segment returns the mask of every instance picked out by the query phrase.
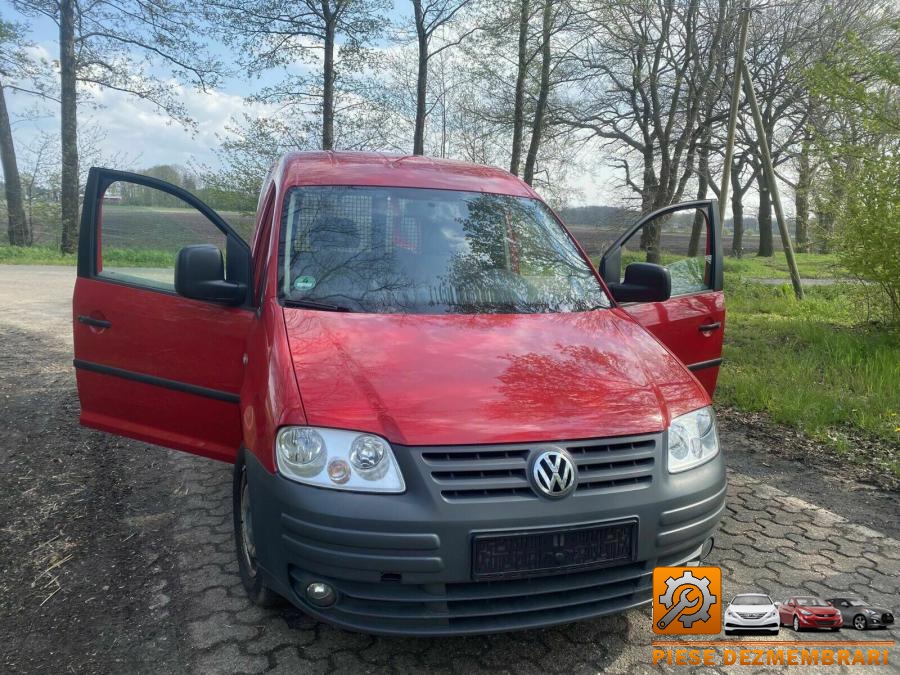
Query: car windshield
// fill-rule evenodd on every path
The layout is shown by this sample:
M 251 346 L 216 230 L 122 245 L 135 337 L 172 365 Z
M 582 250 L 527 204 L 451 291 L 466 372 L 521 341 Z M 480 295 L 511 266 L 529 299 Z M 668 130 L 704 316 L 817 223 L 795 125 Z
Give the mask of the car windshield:
M 852 599 L 854 600 L 849 600 L 850 605 L 856 607 L 863 607 L 870 606 L 868 605 L 870 604 L 865 601 L 857 599 Z
M 823 600 L 816 598 L 796 598 L 796 604 L 799 606 L 804 607 L 808 606 L 813 607 L 829 607 L 828 603 Z
M 736 605 L 769 605 L 773 604 L 770 598 L 764 595 L 740 595 L 735 597 L 731 604 Z
M 378 313 L 457 314 L 577 312 L 610 307 L 609 301 L 589 265 L 547 207 L 540 200 L 483 193 L 414 188 L 309 186 L 290 189 L 282 213 L 279 270 L 279 295 L 288 303 L 316 308 Z

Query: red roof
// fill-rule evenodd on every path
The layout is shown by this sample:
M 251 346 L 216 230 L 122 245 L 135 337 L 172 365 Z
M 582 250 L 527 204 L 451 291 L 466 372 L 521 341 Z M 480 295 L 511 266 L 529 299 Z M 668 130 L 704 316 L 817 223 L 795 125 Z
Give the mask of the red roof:
M 506 171 L 497 168 L 457 161 L 419 156 L 361 152 L 314 151 L 289 153 L 282 158 L 279 169 L 283 186 L 318 185 L 351 185 L 430 188 L 482 192 L 528 197 L 537 197 L 536 193 L 523 181 Z

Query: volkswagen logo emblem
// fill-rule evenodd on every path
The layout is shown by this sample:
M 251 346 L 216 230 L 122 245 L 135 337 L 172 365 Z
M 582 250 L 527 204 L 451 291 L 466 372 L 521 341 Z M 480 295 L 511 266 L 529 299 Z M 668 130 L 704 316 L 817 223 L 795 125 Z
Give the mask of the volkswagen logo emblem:
M 531 468 L 532 480 L 534 488 L 539 494 L 551 498 L 561 498 L 569 495 L 575 488 L 577 481 L 577 467 L 569 454 L 561 448 L 552 448 L 542 452 L 535 457 Z

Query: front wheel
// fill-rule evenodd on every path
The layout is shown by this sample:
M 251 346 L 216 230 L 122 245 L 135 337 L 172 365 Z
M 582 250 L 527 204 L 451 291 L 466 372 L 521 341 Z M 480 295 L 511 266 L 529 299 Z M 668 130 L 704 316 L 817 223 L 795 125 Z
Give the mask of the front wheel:
M 793 619 L 793 630 L 796 632 L 800 632 L 800 627 L 798 617 L 795 615 Z
M 867 622 L 866 618 L 862 615 L 856 615 L 853 620 L 853 624 L 856 629 L 861 631 L 867 629 Z
M 243 450 L 238 456 L 234 469 L 233 482 L 233 515 L 236 551 L 241 581 L 251 601 L 259 607 L 269 607 L 279 603 L 281 597 L 264 583 L 263 576 L 257 565 L 255 544 L 253 534 L 250 487 L 248 482 Z

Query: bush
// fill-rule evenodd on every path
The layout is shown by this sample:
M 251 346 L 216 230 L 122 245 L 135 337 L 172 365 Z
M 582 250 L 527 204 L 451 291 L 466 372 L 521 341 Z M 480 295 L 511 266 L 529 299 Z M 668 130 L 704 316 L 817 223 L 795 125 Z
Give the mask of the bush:
M 886 156 L 876 159 L 866 159 L 851 184 L 847 186 L 846 198 L 839 211 L 838 248 L 838 257 L 847 269 L 859 278 L 876 284 L 883 292 L 892 320 L 900 319 L 900 156 Z

